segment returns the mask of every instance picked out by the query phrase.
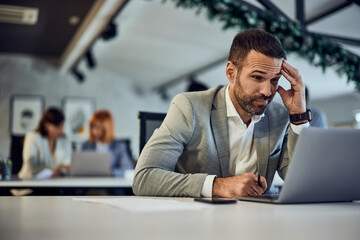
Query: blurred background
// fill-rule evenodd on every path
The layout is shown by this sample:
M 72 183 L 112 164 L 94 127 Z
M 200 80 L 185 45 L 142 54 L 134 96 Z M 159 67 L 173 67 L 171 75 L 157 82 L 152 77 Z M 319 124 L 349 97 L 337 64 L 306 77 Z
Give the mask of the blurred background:
M 0 0 L 0 155 L 9 157 L 12 136 L 23 136 L 23 130 L 34 126 L 26 123 L 26 118 L 36 118 L 36 109 L 57 106 L 63 107 L 67 118 L 66 134 L 76 143 L 86 140 L 88 117 L 97 109 L 108 109 L 114 116 L 116 128 L 116 137 L 130 140 L 133 157 L 137 159 L 139 144 L 139 122 L 137 116 L 138 111 L 159 112 L 166 112 L 171 100 L 176 94 L 187 91 L 192 80 L 210 87 L 220 84 L 226 84 L 225 67 L 228 52 L 233 38 L 239 30 L 238 28 L 223 29 L 223 24 L 219 19 L 209 20 L 205 9 L 196 15 L 196 9 L 175 7 L 177 1 L 141 0 L 122 1 L 118 0 Z M 324 0 L 286 0 L 240 1 L 265 11 L 277 10 L 288 17 L 287 21 L 301 20 L 302 26 L 305 30 L 325 35 L 329 41 L 349 51 L 356 56 L 360 56 L 360 1 Z M 288 57 L 288 62 L 299 69 L 303 80 L 309 89 L 311 105 L 320 109 L 326 114 L 328 127 L 359 128 L 355 115 L 360 112 L 360 96 L 353 81 L 347 82 L 347 75 L 339 76 L 332 67 L 327 67 L 325 71 L 292 52 Z M 32 115 L 25 112 L 27 104 L 34 109 Z M 289 87 L 283 78 L 280 84 Z M 274 101 L 281 101 L 278 96 Z

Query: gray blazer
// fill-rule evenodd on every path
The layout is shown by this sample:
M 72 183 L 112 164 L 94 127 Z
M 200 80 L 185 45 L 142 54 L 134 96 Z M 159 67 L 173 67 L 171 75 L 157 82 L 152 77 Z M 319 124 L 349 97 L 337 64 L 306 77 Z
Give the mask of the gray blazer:
M 136 195 L 167 196 L 181 196 L 200 197 L 203 184 L 208 174 L 223 177 L 229 177 L 229 140 L 225 94 L 226 87 L 217 86 L 206 91 L 179 94 L 173 99 L 168 111 L 167 115 L 159 129 L 156 129 L 140 155 L 135 171 L 133 190 Z M 288 111 L 281 104 L 272 102 L 268 107 L 263 118 L 254 126 L 254 141 L 258 157 L 258 173 L 266 178 L 269 187 L 272 182 L 276 169 L 282 178 L 285 176 L 294 147 L 298 136 L 289 128 Z

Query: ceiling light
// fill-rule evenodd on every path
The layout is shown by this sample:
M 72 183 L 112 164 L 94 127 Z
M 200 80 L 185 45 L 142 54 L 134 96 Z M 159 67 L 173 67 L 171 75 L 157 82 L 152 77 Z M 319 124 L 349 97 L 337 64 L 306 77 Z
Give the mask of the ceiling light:
M 96 62 L 92 53 L 92 51 L 90 48 L 85 55 L 85 56 L 87 63 L 88 67 L 92 69 L 96 67 Z
M 74 76 L 75 76 L 76 80 L 78 80 L 78 82 L 83 83 L 85 79 L 85 75 L 82 72 L 78 70 L 77 66 L 76 66 L 72 68 L 72 71 L 71 71 Z
M 0 4 L 0 22 L 6 23 L 23 24 L 30 25 L 34 25 L 37 23 L 38 19 L 39 9 L 37 8 L 26 7 Z
M 80 17 L 75 15 L 73 17 L 72 15 L 69 19 L 69 24 L 73 26 L 78 25 L 80 21 Z
M 102 34 L 102 38 L 105 40 L 109 40 L 113 38 L 117 35 L 117 26 L 112 20 L 105 29 Z

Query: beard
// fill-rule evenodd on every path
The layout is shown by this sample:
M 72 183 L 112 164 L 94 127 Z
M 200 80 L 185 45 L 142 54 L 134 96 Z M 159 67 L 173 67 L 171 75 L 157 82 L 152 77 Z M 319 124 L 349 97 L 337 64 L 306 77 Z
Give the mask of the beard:
M 245 93 L 243 88 L 240 83 L 240 79 L 238 77 L 236 80 L 236 85 L 234 89 L 234 96 L 238 104 L 247 112 L 252 115 L 260 115 L 264 113 L 267 107 L 272 100 L 275 94 L 268 96 L 263 95 L 263 94 L 252 96 L 248 95 Z M 259 105 L 254 102 L 257 101 L 268 101 L 267 104 Z

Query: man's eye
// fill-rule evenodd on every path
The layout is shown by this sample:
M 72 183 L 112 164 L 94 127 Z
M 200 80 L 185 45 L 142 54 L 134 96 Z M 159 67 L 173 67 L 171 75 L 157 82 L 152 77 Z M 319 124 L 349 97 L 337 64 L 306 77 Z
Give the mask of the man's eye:
M 261 80 L 263 78 L 260 76 L 253 76 L 251 77 L 257 80 Z
M 277 78 L 275 78 L 271 80 L 273 83 L 276 83 L 280 80 Z

